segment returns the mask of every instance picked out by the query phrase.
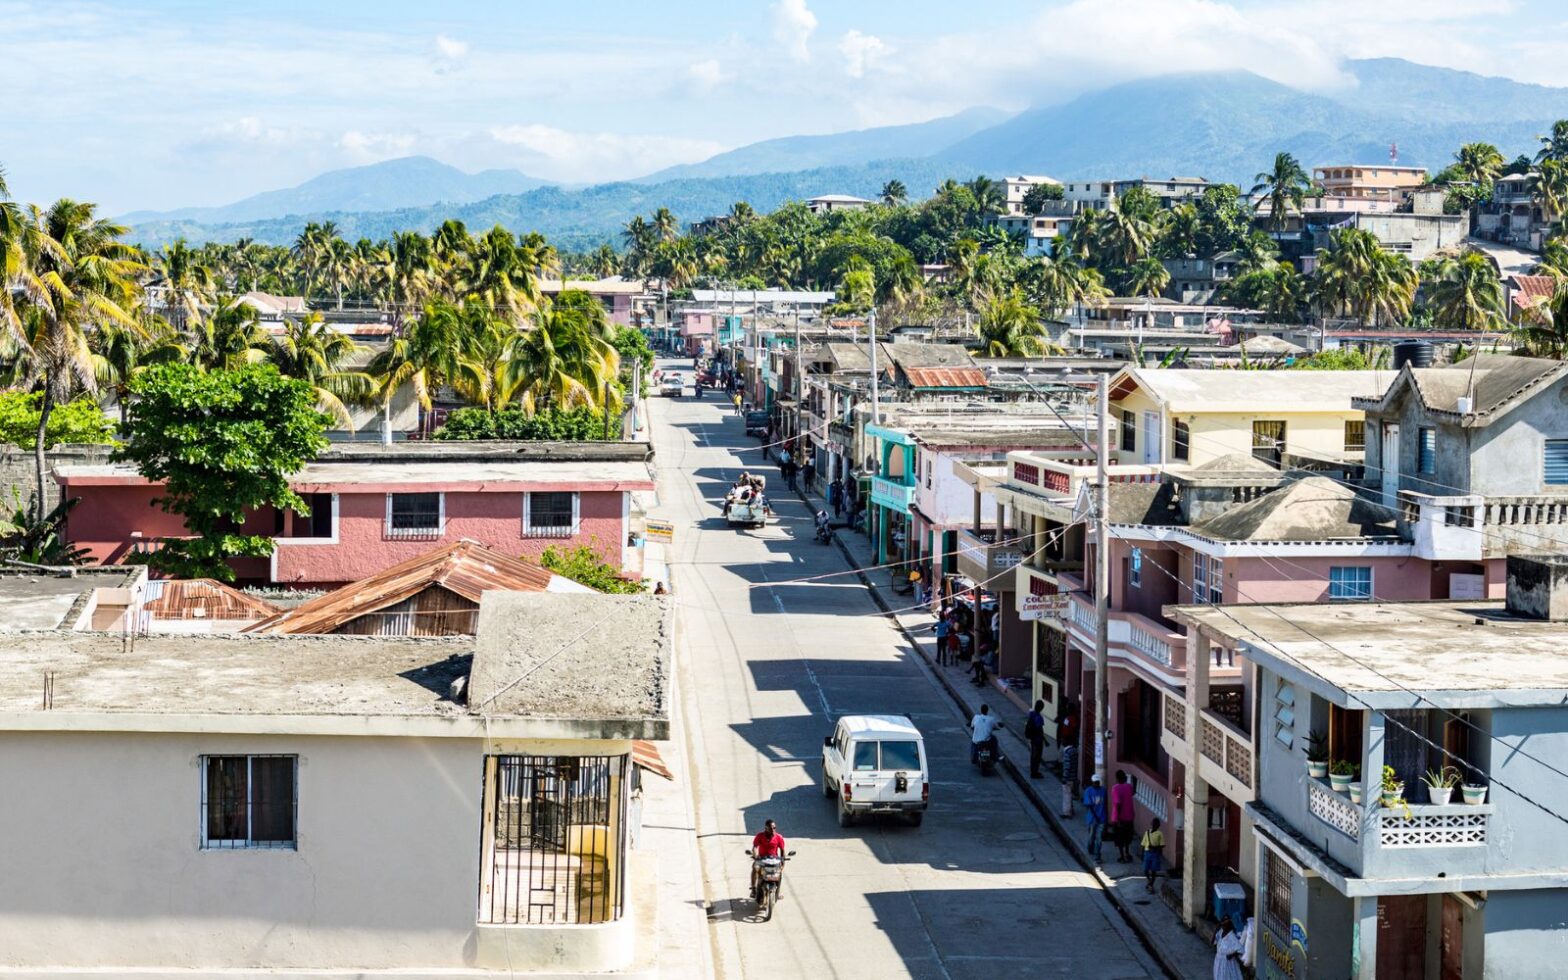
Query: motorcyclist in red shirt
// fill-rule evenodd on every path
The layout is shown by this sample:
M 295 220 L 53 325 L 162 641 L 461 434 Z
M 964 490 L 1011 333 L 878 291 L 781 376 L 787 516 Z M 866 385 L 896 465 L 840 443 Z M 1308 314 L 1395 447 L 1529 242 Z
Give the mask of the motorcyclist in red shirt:
M 775 820 L 767 819 L 762 831 L 755 835 L 750 853 L 754 859 L 751 878 L 751 894 L 756 895 L 758 880 L 758 861 L 764 858 L 775 857 L 782 858 L 786 856 L 786 839 L 777 833 Z

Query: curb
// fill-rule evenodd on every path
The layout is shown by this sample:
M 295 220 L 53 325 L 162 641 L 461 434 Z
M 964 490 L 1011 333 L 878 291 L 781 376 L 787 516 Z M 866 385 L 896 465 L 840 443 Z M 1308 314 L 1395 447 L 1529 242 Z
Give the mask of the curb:
M 1001 767 L 1023 791 L 1026 798 L 1045 819 L 1063 845 L 1083 869 L 1091 874 L 1101 886 L 1102 891 L 1121 914 L 1124 920 L 1169 977 L 1180 978 L 1182 974 L 1179 965 L 1168 958 L 1152 934 L 1132 911 L 1128 903 L 1117 891 L 1112 880 L 1096 865 L 1091 862 L 1074 837 L 1063 824 L 1060 816 L 1017 767 L 1010 756 L 1003 754 L 1000 760 Z M 932 665 L 920 646 L 919 641 L 893 612 L 881 590 L 859 566 L 848 547 L 835 532 L 832 540 L 859 580 L 866 586 L 874 602 L 905 637 L 924 666 L 930 669 Z M 943 671 L 930 670 L 962 713 L 969 708 L 962 695 Z M 810 501 L 797 489 L 797 495 L 809 505 Z

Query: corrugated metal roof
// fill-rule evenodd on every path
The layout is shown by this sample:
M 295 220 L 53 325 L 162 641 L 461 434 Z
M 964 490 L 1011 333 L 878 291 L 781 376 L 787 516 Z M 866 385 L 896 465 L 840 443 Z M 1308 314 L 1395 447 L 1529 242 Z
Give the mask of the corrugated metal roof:
M 632 757 L 634 764 L 646 770 L 657 774 L 667 779 L 674 780 L 673 774 L 664 761 L 656 744 L 646 740 L 632 740 Z
M 595 590 L 555 575 L 534 562 L 496 552 L 474 541 L 464 539 L 393 566 L 376 575 L 345 586 L 251 626 L 244 632 L 294 634 L 318 634 L 330 632 L 359 617 L 393 605 L 436 585 L 477 603 L 484 591 L 553 592 Z
M 1543 275 L 1516 275 L 1510 278 L 1514 288 L 1512 299 L 1515 305 L 1522 309 L 1531 307 L 1551 299 L 1555 292 L 1557 281 L 1554 277 Z
M 144 610 L 156 620 L 259 620 L 275 615 L 279 611 L 276 606 L 211 579 L 151 580 L 146 585 Z
M 911 386 L 918 388 L 969 388 L 986 387 L 987 383 L 985 372 L 978 368 L 944 367 L 905 367 L 903 371 Z

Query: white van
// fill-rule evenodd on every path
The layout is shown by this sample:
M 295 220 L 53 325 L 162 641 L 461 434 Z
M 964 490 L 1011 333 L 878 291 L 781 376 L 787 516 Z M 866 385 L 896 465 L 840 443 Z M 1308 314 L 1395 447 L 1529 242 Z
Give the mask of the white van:
M 840 718 L 832 733 L 824 738 L 822 791 L 827 798 L 836 799 L 839 825 L 849 827 L 858 815 L 870 813 L 900 813 L 912 826 L 919 826 L 929 802 L 930 778 L 922 735 L 907 717 L 887 715 L 853 715 Z

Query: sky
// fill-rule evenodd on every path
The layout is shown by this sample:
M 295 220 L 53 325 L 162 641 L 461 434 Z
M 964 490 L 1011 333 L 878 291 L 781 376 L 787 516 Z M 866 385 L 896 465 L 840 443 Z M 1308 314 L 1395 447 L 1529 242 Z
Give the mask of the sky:
M 502 166 L 554 181 L 582 183 L 634 177 L 761 139 L 922 121 L 983 104 L 1011 110 L 1070 98 L 1085 89 L 1172 71 L 1242 68 L 1299 88 L 1323 92 L 1347 86 L 1344 58 L 1390 56 L 1531 82 L 1568 86 L 1568 0 L 988 0 L 962 5 L 946 0 L 455 0 L 276 0 L 263 4 L 234 0 L 0 0 L 0 163 L 15 198 L 41 202 L 64 196 L 97 202 L 107 213 L 227 203 L 260 191 L 290 186 L 327 170 L 421 153 L 471 171 Z

